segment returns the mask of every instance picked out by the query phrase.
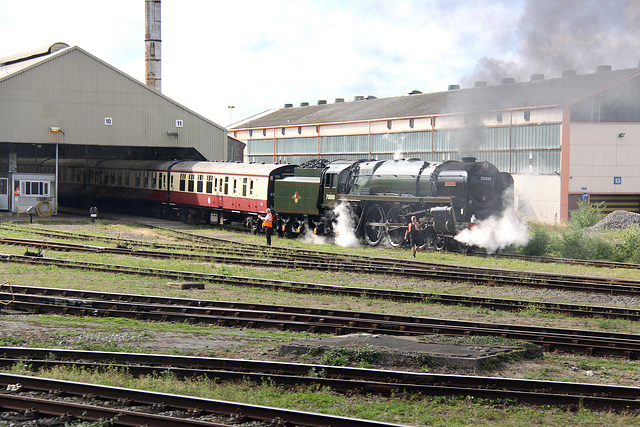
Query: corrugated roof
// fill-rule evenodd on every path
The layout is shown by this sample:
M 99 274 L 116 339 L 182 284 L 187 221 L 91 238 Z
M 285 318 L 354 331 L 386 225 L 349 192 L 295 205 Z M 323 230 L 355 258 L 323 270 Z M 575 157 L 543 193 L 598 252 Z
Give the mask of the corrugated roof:
M 44 46 L 36 49 L 2 58 L 0 58 L 0 76 L 10 74 L 19 71 L 45 59 L 50 55 L 61 50 L 69 48 L 69 44 L 58 42 L 51 45 Z
M 410 117 L 524 108 L 570 104 L 588 95 L 631 78 L 640 76 L 640 68 L 628 69 L 550 79 L 455 90 L 450 91 L 321 105 L 280 109 L 275 112 L 244 123 L 233 129 L 289 126 Z

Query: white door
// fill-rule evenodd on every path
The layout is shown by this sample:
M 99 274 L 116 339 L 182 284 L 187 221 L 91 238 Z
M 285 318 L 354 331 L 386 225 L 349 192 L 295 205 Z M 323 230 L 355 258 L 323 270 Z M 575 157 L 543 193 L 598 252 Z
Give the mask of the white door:
M 6 178 L 0 178 L 0 210 L 8 210 L 9 208 L 9 198 L 8 183 L 8 179 Z

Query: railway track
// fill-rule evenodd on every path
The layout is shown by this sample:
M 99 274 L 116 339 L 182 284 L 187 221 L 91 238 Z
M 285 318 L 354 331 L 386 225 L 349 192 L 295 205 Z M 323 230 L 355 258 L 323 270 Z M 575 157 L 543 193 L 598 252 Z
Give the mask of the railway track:
M 8 367 L 18 363 L 26 364 L 33 369 L 48 369 L 61 366 L 72 367 L 85 370 L 125 370 L 133 376 L 153 376 L 168 372 L 179 378 L 207 378 L 219 381 L 234 381 L 249 380 L 261 384 L 266 378 L 271 383 L 289 387 L 302 385 L 327 387 L 342 393 L 378 394 L 387 396 L 400 393 L 430 396 L 470 396 L 483 399 L 515 400 L 519 403 L 538 405 L 563 406 L 572 409 L 586 408 L 596 410 L 632 411 L 640 409 L 640 389 L 632 387 L 478 376 L 436 374 L 291 363 L 264 361 L 130 353 L 98 352 L 74 350 L 0 347 L 0 364 Z
M 293 269 L 298 268 L 323 270 L 348 271 L 363 274 L 397 275 L 428 280 L 436 280 L 452 282 L 468 282 L 491 286 L 520 286 L 582 292 L 592 292 L 619 295 L 640 296 L 640 281 L 636 280 L 588 276 L 562 275 L 547 273 L 520 272 L 509 270 L 454 266 L 441 264 L 393 259 L 364 257 L 358 258 L 343 257 L 336 255 L 329 257 L 303 254 L 294 256 L 271 257 L 266 265 L 264 258 L 252 258 L 245 253 L 240 256 L 232 254 L 227 248 L 221 250 L 226 255 L 216 255 L 131 249 L 123 247 L 107 247 L 59 242 L 49 242 L 45 240 L 1 237 L 0 244 L 38 248 L 39 252 L 31 252 L 27 251 L 27 255 L 40 256 L 44 250 L 86 252 L 168 259 L 189 259 L 215 263 L 235 264 L 264 267 L 265 266 Z
M 274 289 L 298 293 L 306 293 L 329 294 L 390 300 L 398 302 L 429 303 L 452 306 L 479 307 L 492 310 L 516 312 L 532 308 L 543 311 L 576 317 L 595 317 L 632 320 L 636 321 L 640 320 L 640 310 L 631 308 L 606 306 L 595 306 L 524 300 L 506 299 L 448 294 L 442 294 L 386 289 L 352 287 L 246 277 L 154 269 L 82 262 L 39 257 L 0 254 L 0 262 L 13 262 L 52 265 L 60 267 L 109 272 L 114 273 L 126 273 L 160 277 L 172 280 L 186 280 L 235 286 Z
M 158 426 L 169 427 L 200 426 L 254 426 L 258 427 L 296 425 L 314 427 L 324 426 L 355 427 L 396 426 L 392 424 L 344 417 L 210 399 L 192 397 L 42 378 L 20 375 L 0 374 L 0 387 L 7 391 L 0 393 L 0 403 L 5 421 L 12 418 L 19 422 L 30 421 L 35 425 L 70 425 L 82 421 L 98 422 L 102 425 L 127 426 Z
M 529 342 L 541 346 L 544 351 L 561 351 L 586 354 L 590 356 L 603 355 L 636 359 L 640 354 L 640 336 L 630 334 L 477 322 L 360 312 L 331 310 L 300 307 L 249 304 L 203 300 L 195 300 L 125 294 L 94 292 L 67 289 L 10 287 L 0 287 L 1 303 L 8 309 L 34 314 L 49 313 L 87 317 L 116 317 L 159 322 L 181 322 L 195 324 L 213 324 L 226 327 L 261 328 L 341 335 L 353 333 L 370 333 L 403 336 L 415 336 L 436 334 L 450 336 L 493 336 Z
M 468 282 L 490 286 L 520 286 L 581 292 L 593 292 L 614 295 L 623 295 L 640 296 L 640 281 L 636 280 L 585 276 L 563 275 L 544 273 L 520 272 L 508 270 L 456 266 L 381 258 L 369 258 L 364 261 L 349 259 L 345 262 L 337 257 L 330 259 L 319 257 L 301 259 L 273 258 L 266 264 L 263 258 L 253 258 L 246 256 L 236 256 L 225 251 L 225 255 L 207 255 L 203 254 L 129 249 L 130 248 L 98 246 L 30 239 L 0 237 L 0 244 L 38 248 L 39 252 L 25 252 L 28 256 L 41 257 L 44 250 L 71 252 L 87 252 L 164 259 L 188 259 L 216 263 L 236 264 L 262 267 L 266 266 L 293 269 L 298 268 L 328 271 L 347 271 L 362 274 L 396 275 L 427 280 L 435 280 L 451 282 Z

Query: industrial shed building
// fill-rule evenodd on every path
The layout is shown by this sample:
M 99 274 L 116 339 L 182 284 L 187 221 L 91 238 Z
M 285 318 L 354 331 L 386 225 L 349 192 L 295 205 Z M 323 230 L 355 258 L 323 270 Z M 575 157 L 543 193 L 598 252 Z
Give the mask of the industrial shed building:
M 560 78 L 545 79 L 542 75 L 532 75 L 530 81 L 517 83 L 512 79 L 504 79 L 500 86 L 477 82 L 473 88 L 463 89 L 453 85 L 445 92 L 423 94 L 415 90 L 411 95 L 387 98 L 356 97 L 354 101 L 329 103 L 320 100 L 317 105 L 290 106 L 243 123 L 231 129 L 231 135 L 247 144 L 245 159 L 252 162 L 281 162 L 300 163 L 312 159 L 389 159 L 395 156 L 416 157 L 429 161 L 446 161 L 471 156 L 494 163 L 500 170 L 511 172 L 515 181 L 517 211 L 523 216 L 549 222 L 565 221 L 580 199 L 596 202 L 604 201 L 608 210 L 623 209 L 640 212 L 640 68 L 613 71 L 607 66 L 600 66 L 595 73 L 582 75 L 567 70 Z
M 87 158 L 228 160 L 230 154 L 235 160 L 243 146 L 229 137 L 225 128 L 201 116 L 78 47 L 71 47 L 62 42 L 44 48 L 0 59 L 0 209 L 21 213 L 34 200 L 26 200 L 28 195 L 36 197 L 36 201 L 55 200 L 55 183 L 50 183 L 42 194 L 32 195 L 30 181 L 26 183 L 28 188 L 23 188 L 16 178 L 21 171 L 17 167 L 17 159 L 31 158 L 35 162 L 49 158 Z

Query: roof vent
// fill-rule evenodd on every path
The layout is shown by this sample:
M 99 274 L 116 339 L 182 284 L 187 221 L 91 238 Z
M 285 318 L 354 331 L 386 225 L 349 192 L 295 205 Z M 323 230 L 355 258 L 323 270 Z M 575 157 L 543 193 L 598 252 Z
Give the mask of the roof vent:
M 320 105 L 326 105 L 327 103 L 327 101 L 325 100 L 318 100 L 317 104 Z
M 566 77 L 575 76 L 577 74 L 576 71 L 577 70 L 566 70 L 562 71 L 562 77 Z
M 486 87 L 487 85 L 487 81 L 477 81 L 474 83 L 474 87 Z
M 504 78 L 501 80 L 501 84 L 511 84 L 515 83 L 515 78 L 511 77 L 506 77 L 508 78 Z
M 301 102 L 300 105 L 302 107 L 304 107 L 309 106 L 309 102 Z
M 284 108 L 293 108 L 293 104 L 289 103 L 285 103 L 287 104 L 284 104 Z
M 596 68 L 596 73 L 599 73 L 612 71 L 612 66 L 610 65 L 601 65 Z
M 372 95 L 370 95 L 366 97 L 366 100 L 372 100 L 377 99 L 377 97 Z
M 422 92 L 418 90 L 413 90 L 408 94 L 411 95 L 422 94 Z
M 456 84 L 453 84 L 448 86 L 448 91 L 457 90 L 459 90 L 460 89 L 460 85 Z
M 530 79 L 530 81 L 533 81 L 544 80 L 544 74 L 531 74 Z
M 335 98 L 335 103 L 341 103 L 345 102 L 344 98 Z
M 365 99 L 364 96 L 361 96 L 359 95 L 354 97 L 354 101 L 361 101 Z

